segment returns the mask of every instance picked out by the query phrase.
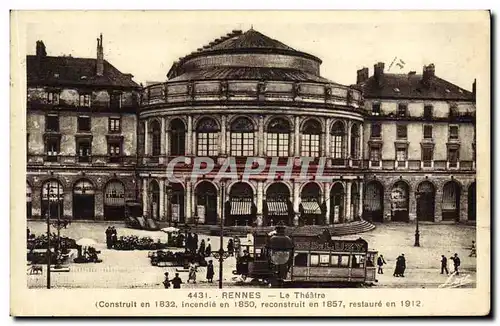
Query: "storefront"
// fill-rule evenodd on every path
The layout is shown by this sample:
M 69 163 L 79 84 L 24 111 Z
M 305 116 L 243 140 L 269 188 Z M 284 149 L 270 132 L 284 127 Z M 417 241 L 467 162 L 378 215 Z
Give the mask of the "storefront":
M 301 193 L 301 203 L 299 207 L 301 219 L 301 224 L 308 225 L 316 225 L 324 223 L 324 209 L 321 208 L 321 190 L 316 183 L 309 183 L 303 186 Z
M 242 182 L 238 182 L 231 187 L 229 197 L 229 202 L 225 203 L 226 217 L 226 225 L 236 226 L 241 225 L 252 225 L 255 218 L 256 213 L 256 209 L 253 200 L 254 195 L 251 187 L 249 184 Z
M 46 218 L 48 213 L 51 218 L 63 217 L 64 196 L 62 184 L 57 180 L 50 180 L 43 183 L 41 192 L 42 194 L 42 205 L 41 209 L 42 217 Z
M 170 211 L 167 215 L 171 222 L 176 223 L 185 223 L 185 205 L 184 201 L 185 201 L 184 189 L 181 183 L 177 183 L 170 184 L 171 188 L 170 203 Z
M 27 218 L 31 218 L 32 216 L 32 189 L 31 187 L 27 182 L 26 187 L 26 212 Z
M 95 203 L 95 190 L 93 184 L 89 180 L 83 179 L 76 182 L 73 188 L 73 219 L 94 219 Z
M 334 223 L 344 223 L 344 205 L 345 195 L 343 183 L 337 182 L 332 186 L 330 193 L 330 220 Z
M 156 180 L 152 180 L 149 185 L 149 190 L 148 194 L 150 197 L 148 201 L 150 206 L 149 207 L 149 216 L 155 220 L 158 220 L 160 216 L 160 209 L 159 205 L 160 197 L 160 191 L 158 182 Z
M 433 184 L 428 181 L 425 181 L 420 183 L 417 187 L 417 212 L 416 210 L 417 218 L 421 221 L 434 221 L 435 209 L 435 189 Z
M 455 221 L 459 221 L 460 203 L 460 199 L 461 193 L 459 184 L 453 181 L 450 181 L 444 185 L 443 190 L 442 215 L 442 220 Z
M 366 187 L 366 192 L 364 202 L 364 215 L 365 213 L 364 219 L 375 222 L 383 222 L 383 204 L 384 192 L 383 187 L 380 182 L 376 181 L 370 181 Z
M 204 224 L 215 225 L 217 222 L 217 190 L 213 184 L 207 181 L 203 181 L 197 185 L 195 190 L 196 198 L 196 216 L 200 224 Z
M 282 221 L 287 225 L 292 225 L 291 217 L 291 213 L 293 213 L 292 205 L 290 201 L 290 193 L 288 188 L 284 183 L 278 182 L 279 183 L 274 183 L 267 188 L 266 195 L 266 201 L 264 207 L 264 225 L 275 225 L 281 221 Z
M 117 180 L 113 180 L 115 181 L 111 181 L 106 185 L 104 195 L 104 218 L 107 220 L 121 220 L 125 218 L 125 188 L 122 182 Z
M 391 191 L 391 211 L 392 221 L 408 222 L 409 218 L 409 188 L 407 184 L 403 181 L 397 181 L 394 185 Z

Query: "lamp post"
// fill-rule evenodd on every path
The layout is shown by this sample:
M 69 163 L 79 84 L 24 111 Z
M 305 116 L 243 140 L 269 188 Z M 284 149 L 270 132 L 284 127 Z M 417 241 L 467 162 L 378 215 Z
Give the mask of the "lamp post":
M 221 207 L 222 213 L 221 211 L 220 226 L 220 247 L 218 251 L 212 251 L 213 257 L 219 261 L 219 289 L 222 289 L 223 277 L 223 264 L 224 260 L 228 258 L 231 255 L 223 249 L 223 244 L 224 222 L 224 212 L 225 190 L 225 181 L 221 179 L 221 191 L 222 189 L 221 199 L 222 203 Z
M 416 222 L 415 239 L 414 246 L 416 247 L 420 247 L 420 243 L 419 222 L 418 216 L 419 214 L 417 212 L 416 217 Z M 418 206 L 421 195 L 418 191 L 416 194 L 416 202 L 418 208 Z

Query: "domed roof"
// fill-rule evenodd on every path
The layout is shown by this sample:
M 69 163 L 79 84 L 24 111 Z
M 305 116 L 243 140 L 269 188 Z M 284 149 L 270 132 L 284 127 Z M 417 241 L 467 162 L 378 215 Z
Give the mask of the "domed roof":
M 296 50 L 253 29 L 251 29 L 246 32 L 242 34 L 240 30 L 236 30 L 226 36 L 221 38 L 217 40 L 207 47 L 200 52 L 218 50 L 241 49 L 254 49 L 258 48 L 273 49 L 287 50 L 292 51 L 296 51 Z
M 297 50 L 279 41 L 260 33 L 252 28 L 245 32 L 234 30 L 187 55 L 175 62 L 167 75 L 170 82 L 192 80 L 223 79 L 264 79 L 294 81 L 329 82 L 328 80 L 320 76 L 319 71 L 321 60 L 315 56 Z

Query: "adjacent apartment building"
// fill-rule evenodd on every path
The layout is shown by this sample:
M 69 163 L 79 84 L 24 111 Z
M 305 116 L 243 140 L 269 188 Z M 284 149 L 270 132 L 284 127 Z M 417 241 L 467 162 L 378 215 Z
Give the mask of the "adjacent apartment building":
M 136 114 L 139 101 L 138 97 L 140 86 L 132 80 L 133 75 L 122 73 L 104 58 L 102 34 L 97 40 L 97 58 L 77 58 L 69 56 L 49 56 L 43 41 L 36 41 L 36 55 L 27 55 L 27 216 L 35 218 L 45 217 L 49 210 L 52 217 L 69 217 L 79 219 L 122 219 L 126 199 L 136 199 L 135 169 L 136 159 Z

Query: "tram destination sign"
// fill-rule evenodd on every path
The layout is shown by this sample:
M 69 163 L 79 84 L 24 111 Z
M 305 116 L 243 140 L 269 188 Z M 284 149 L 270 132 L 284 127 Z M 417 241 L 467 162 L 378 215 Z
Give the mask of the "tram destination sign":
M 319 239 L 295 239 L 294 244 L 296 250 L 320 250 L 329 251 L 352 252 L 365 252 L 368 250 L 368 246 L 367 242 L 361 239 L 355 240 L 340 240 L 322 241 Z

